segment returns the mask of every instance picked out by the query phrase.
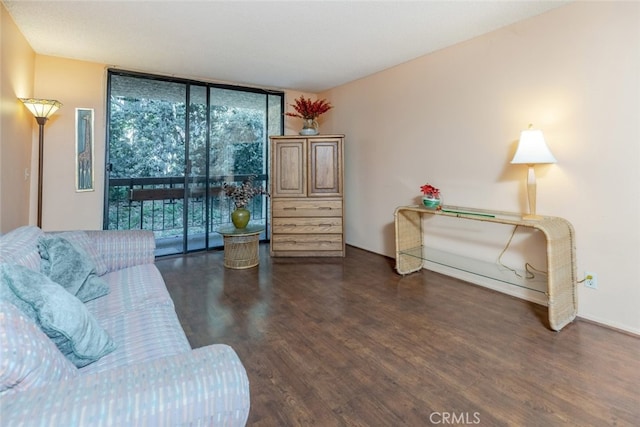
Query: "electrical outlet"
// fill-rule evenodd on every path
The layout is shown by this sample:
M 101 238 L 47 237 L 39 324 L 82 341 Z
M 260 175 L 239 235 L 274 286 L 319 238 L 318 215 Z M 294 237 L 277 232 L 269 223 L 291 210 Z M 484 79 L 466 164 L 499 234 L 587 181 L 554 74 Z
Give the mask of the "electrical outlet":
M 585 272 L 585 276 L 584 283 L 586 287 L 594 289 L 597 289 L 597 276 L 595 273 L 591 272 Z

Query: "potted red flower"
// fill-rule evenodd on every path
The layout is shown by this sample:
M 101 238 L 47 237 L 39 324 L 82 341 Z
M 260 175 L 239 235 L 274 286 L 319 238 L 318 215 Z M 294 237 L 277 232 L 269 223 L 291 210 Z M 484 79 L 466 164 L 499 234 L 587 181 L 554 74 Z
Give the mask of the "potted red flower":
M 325 113 L 333 107 L 331 104 L 324 99 L 313 101 L 301 95 L 300 98 L 294 99 L 295 104 L 290 104 L 297 113 L 288 112 L 284 114 L 291 117 L 298 117 L 303 119 L 303 128 L 299 133 L 302 135 L 314 135 L 318 134 L 318 124 L 316 120 L 319 116 Z
M 422 200 L 423 205 L 427 208 L 432 209 L 441 209 L 440 190 L 437 188 L 429 184 L 426 184 L 420 187 L 423 195 Z

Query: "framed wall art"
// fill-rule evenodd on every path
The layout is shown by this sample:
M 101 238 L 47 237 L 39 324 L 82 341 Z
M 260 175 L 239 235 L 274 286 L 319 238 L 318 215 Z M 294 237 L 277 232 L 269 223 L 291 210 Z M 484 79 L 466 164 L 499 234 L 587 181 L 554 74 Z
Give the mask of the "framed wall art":
M 76 108 L 76 192 L 90 191 L 94 191 L 94 110 L 85 108 Z

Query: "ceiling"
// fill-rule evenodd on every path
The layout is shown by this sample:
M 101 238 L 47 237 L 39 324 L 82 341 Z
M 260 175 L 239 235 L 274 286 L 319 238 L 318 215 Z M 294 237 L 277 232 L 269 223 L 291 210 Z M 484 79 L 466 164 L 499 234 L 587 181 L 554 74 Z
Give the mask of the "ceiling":
M 401 1 L 82 1 L 16 1 L 2 0 L 12 18 L 37 54 L 101 63 L 120 68 L 196 79 L 270 88 L 289 89 L 315 93 L 338 86 L 563 5 L 567 1 Z

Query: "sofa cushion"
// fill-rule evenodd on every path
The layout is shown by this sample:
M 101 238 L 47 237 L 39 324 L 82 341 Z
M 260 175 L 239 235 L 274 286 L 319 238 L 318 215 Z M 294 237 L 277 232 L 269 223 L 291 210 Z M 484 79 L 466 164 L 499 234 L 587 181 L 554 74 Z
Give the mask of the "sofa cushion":
M 58 349 L 54 344 L 38 327 L 32 320 L 27 318 L 18 308 L 4 301 L 0 301 L 0 394 L 8 394 L 43 385 L 53 381 L 67 380 L 78 375 L 78 370 Z
M 94 264 L 98 276 L 104 275 L 108 270 L 108 269 L 105 259 L 100 255 L 94 242 L 85 231 L 67 231 L 63 232 L 59 232 L 47 233 L 47 235 L 61 237 L 65 239 L 85 252 Z
M 53 341 L 63 354 L 77 366 L 81 367 L 94 362 L 115 349 L 115 344 L 108 334 L 87 310 L 81 301 L 44 275 L 19 265 L 13 264 L 0 264 L 0 297 L 15 305 L 26 315 L 37 322 L 43 332 Z
M 133 266 L 143 264 L 153 264 L 155 260 L 155 238 L 154 233 L 150 230 L 87 230 L 86 233 L 93 243 L 96 250 L 101 256 L 107 266 L 108 271 L 114 271 Z
M 88 301 L 106 295 L 109 291 L 109 287 L 96 273 L 96 266 L 85 251 L 62 237 L 55 236 L 53 237 L 41 237 L 38 242 L 38 247 L 42 260 L 41 271 L 52 280 L 60 285 L 83 302 Z
M 143 264 L 108 273 L 102 277 L 107 283 L 110 289 L 109 294 L 101 298 L 85 303 L 86 308 L 98 319 L 102 320 L 113 317 L 151 305 L 165 305 L 173 308 L 174 304 L 167 290 L 160 272 L 154 264 Z
M 173 308 L 165 305 L 148 305 L 137 310 L 103 320 L 102 324 L 118 345 L 116 350 L 98 361 L 79 370 L 82 375 L 104 371 L 123 366 L 152 360 L 162 357 L 174 355 L 190 351 L 191 348 Z
M 22 265 L 36 271 L 40 271 L 41 258 L 38 252 L 37 245 L 38 239 L 45 234 L 40 228 L 33 226 L 24 226 L 13 230 L 6 234 L 0 237 L 0 261 L 4 263 L 9 263 Z

